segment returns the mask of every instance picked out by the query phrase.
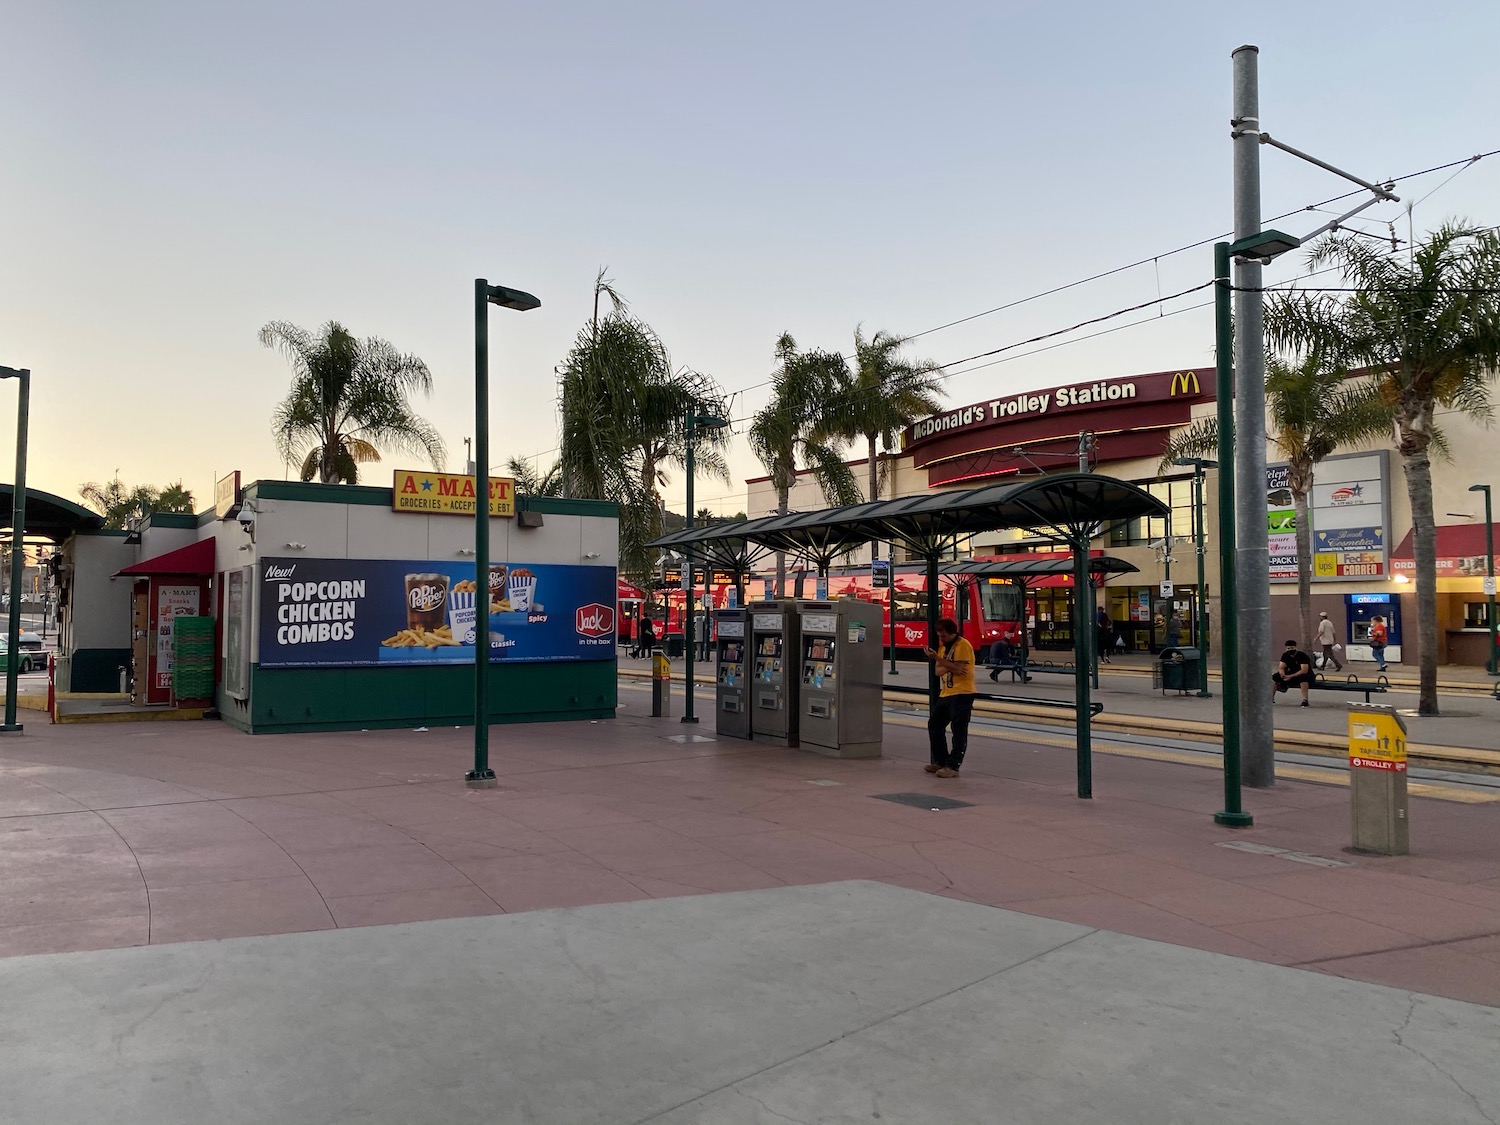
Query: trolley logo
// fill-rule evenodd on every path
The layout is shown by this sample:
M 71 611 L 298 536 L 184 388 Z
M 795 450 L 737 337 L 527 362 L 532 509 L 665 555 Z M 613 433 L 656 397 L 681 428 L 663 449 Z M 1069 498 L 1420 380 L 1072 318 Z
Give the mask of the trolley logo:
M 1336 506 L 1353 504 L 1358 502 L 1363 493 L 1363 486 L 1359 483 L 1349 484 L 1336 489 L 1330 494 L 1330 503 Z
M 615 612 L 613 608 L 599 603 L 591 603 L 577 609 L 575 616 L 575 631 L 582 636 L 595 639 L 605 637 L 614 631 L 615 623 Z
M 271 581 L 293 578 L 297 565 L 284 565 L 268 564 L 264 574 L 264 581 Z
M 1201 395 L 1201 387 L 1196 371 L 1187 370 L 1174 373 L 1171 377 L 1169 389 L 1169 397 L 1175 397 L 1179 395 Z
M 918 629 L 908 625 L 903 625 L 902 628 L 904 642 L 912 643 L 921 641 L 925 635 L 925 629 Z

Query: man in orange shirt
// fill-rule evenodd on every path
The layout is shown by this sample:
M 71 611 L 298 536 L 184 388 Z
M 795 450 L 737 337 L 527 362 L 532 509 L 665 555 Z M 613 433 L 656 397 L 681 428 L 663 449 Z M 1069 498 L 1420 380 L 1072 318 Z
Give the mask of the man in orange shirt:
M 939 700 L 929 719 L 930 761 L 924 770 L 943 778 L 957 777 L 966 753 L 968 729 L 976 693 L 974 676 L 975 654 L 971 644 L 960 635 L 956 620 L 944 617 L 937 624 L 939 648 L 926 650 L 926 654 L 934 663 L 940 686 Z M 947 728 L 952 725 L 952 749 L 948 747 Z

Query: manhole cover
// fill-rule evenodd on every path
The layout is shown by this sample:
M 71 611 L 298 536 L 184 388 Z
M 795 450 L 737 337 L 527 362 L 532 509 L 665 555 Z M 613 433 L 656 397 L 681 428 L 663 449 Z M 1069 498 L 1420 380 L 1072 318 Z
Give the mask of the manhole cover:
M 667 736 L 663 736 L 665 740 L 677 743 L 710 743 L 718 741 L 715 737 L 695 734 L 683 734 L 685 735 Z
M 917 808 L 933 810 L 949 810 L 967 807 L 973 807 L 972 803 L 931 794 L 906 792 L 902 793 L 875 795 L 876 799 L 884 800 Z

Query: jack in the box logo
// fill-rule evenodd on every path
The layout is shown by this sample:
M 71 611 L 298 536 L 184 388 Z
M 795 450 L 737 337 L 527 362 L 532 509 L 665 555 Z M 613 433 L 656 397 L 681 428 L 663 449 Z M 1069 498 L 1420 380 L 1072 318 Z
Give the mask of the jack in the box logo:
M 603 638 L 614 632 L 615 624 L 615 611 L 613 607 L 598 603 L 591 603 L 577 609 L 575 616 L 575 631 L 582 636 L 593 639 Z

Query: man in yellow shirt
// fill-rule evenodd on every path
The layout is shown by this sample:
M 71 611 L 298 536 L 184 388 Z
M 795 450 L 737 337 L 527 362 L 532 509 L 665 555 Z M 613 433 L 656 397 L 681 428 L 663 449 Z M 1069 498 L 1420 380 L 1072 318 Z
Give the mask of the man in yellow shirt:
M 926 654 L 934 663 L 940 686 L 939 700 L 929 719 L 930 763 L 923 769 L 942 778 L 957 777 L 966 753 L 968 730 L 976 691 L 974 678 L 975 654 L 970 642 L 961 636 L 956 621 L 945 617 L 937 625 L 939 648 L 926 650 Z M 950 752 L 946 731 L 952 725 L 952 747 Z

